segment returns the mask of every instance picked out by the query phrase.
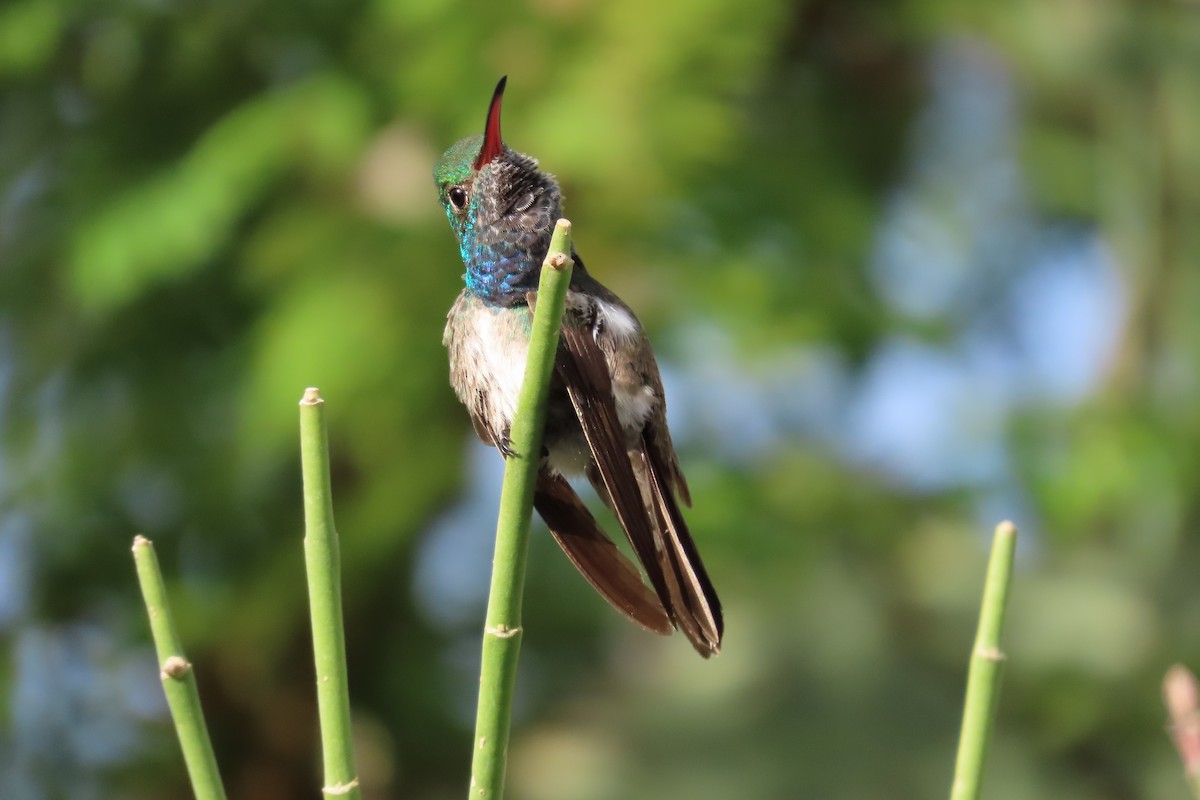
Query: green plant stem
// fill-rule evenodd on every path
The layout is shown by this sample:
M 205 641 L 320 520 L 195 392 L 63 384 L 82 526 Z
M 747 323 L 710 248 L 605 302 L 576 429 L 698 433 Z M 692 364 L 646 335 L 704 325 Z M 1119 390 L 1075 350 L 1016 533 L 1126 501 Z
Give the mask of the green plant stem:
M 222 800 L 226 797 L 204 718 L 192 666 L 186 659 L 170 613 L 163 580 L 151 541 L 138 535 L 133 542 L 133 553 L 137 575 L 147 610 L 160 668 L 160 677 L 175 726 L 196 800 Z
M 499 800 L 503 794 L 511 715 L 522 632 L 521 623 L 522 601 L 533 498 L 546 413 L 549 382 L 553 371 L 564 304 L 572 269 L 569 221 L 558 220 L 540 276 L 525 373 L 510 434 L 511 446 L 515 454 L 507 457 L 498 517 L 493 571 L 483 640 L 480 688 L 469 797 Z
M 342 613 L 339 546 L 333 518 L 327 437 L 324 416 L 324 402 L 315 388 L 308 388 L 300 403 L 301 456 L 304 490 L 305 525 L 304 547 L 310 605 L 324 771 L 323 794 L 328 797 L 356 799 L 361 797 L 354 759 Z
M 1010 521 L 996 527 L 988 568 L 974 649 L 970 661 L 963 718 L 951 796 L 951 800 L 974 800 L 979 797 L 983 769 L 994 721 L 1005 657 L 1000 646 L 1014 559 L 1017 531 Z

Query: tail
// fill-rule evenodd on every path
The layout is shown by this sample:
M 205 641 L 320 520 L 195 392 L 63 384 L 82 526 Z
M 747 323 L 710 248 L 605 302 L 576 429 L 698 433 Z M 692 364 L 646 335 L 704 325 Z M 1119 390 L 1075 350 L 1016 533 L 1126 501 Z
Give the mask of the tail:
M 658 450 L 643 436 L 639 477 L 650 506 L 648 510 L 661 537 L 664 568 L 670 600 L 669 609 L 672 617 L 700 654 L 706 658 L 719 652 L 723 633 L 723 616 L 720 601 L 707 573 L 667 478 L 670 473 Z
M 562 549 L 584 577 L 608 603 L 631 620 L 647 630 L 664 635 L 673 632 L 672 622 L 657 595 L 646 586 L 636 566 L 620 552 L 613 542 L 603 533 L 595 519 L 566 480 L 543 470 L 539 473 L 534 496 L 534 505 Z

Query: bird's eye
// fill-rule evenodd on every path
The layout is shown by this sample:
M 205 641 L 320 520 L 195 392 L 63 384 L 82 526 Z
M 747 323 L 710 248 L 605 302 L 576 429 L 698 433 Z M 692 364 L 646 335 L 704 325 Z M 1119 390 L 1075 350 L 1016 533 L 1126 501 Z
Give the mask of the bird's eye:
M 448 197 L 451 203 L 456 209 L 461 210 L 465 208 L 467 203 L 467 194 L 465 190 L 457 186 L 450 189 L 448 193 Z

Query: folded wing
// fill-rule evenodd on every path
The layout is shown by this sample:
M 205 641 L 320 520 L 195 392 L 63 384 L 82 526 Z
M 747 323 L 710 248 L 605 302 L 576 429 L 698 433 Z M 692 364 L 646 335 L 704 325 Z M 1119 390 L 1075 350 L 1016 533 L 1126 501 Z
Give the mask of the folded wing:
M 706 657 L 719 651 L 723 625 L 719 601 L 703 566 L 668 481 L 670 460 L 642 435 L 631 452 L 619 421 L 607 361 L 590 329 L 564 322 L 555 369 L 567 390 L 583 430 L 598 473 L 597 490 L 616 514 L 657 596 L 675 626 L 682 630 L 699 653 Z

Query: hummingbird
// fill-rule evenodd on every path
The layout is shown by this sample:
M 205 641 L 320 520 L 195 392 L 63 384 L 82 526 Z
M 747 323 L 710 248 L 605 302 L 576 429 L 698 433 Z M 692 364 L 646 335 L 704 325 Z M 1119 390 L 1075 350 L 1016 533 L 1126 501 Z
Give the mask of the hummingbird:
M 720 650 L 723 628 L 722 608 L 679 506 L 692 502 L 668 429 L 663 387 L 653 350 L 639 320 L 625 303 L 590 275 L 572 246 L 574 266 L 566 298 L 534 495 L 534 506 L 564 552 L 591 585 L 614 608 L 645 629 L 664 635 L 680 629 L 705 659 Z M 541 266 L 562 208 L 562 194 L 554 176 L 540 169 L 538 161 L 505 145 L 499 124 L 506 77 L 498 82 L 489 106 L 483 134 L 461 139 L 444 153 L 434 169 L 435 183 L 466 268 L 465 286 L 449 312 L 442 342 L 449 350 L 450 384 L 468 411 L 479 438 L 507 458 L 531 455 L 512 452 L 509 434 L 524 373 Z M 584 475 L 619 521 L 650 584 L 612 541 L 565 478 Z

